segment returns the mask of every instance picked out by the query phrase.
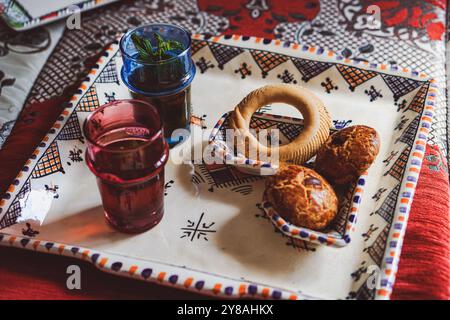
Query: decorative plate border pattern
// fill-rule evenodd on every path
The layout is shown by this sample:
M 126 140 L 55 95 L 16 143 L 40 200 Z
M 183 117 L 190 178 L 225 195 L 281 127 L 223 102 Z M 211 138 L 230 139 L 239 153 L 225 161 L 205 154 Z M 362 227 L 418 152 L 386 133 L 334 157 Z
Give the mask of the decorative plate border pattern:
M 398 199 L 399 205 L 394 217 L 387 241 L 390 247 L 385 250 L 382 266 L 382 275 L 380 284 L 376 291 L 375 299 L 389 299 L 391 295 L 399 262 L 400 254 L 412 201 L 420 172 L 428 135 L 431 127 L 438 87 L 434 79 L 429 79 L 427 75 L 408 68 L 399 68 L 395 65 L 379 64 L 345 58 L 329 50 L 323 48 L 255 37 L 247 37 L 238 35 L 212 36 L 204 36 L 195 34 L 192 39 L 216 42 L 220 42 L 230 45 L 239 41 L 248 42 L 258 46 L 273 46 L 288 50 L 293 55 L 299 50 L 311 56 L 330 63 L 337 63 L 396 76 L 409 78 L 420 81 L 428 81 L 430 85 L 426 96 L 424 109 L 419 121 L 419 128 L 416 134 L 412 153 L 408 160 L 405 177 L 401 183 L 400 195 Z M 8 189 L 3 199 L 0 199 L 0 216 L 4 209 L 9 207 L 14 199 L 10 195 L 17 188 L 21 189 L 27 179 L 27 172 L 36 165 L 50 143 L 55 140 L 59 132 L 68 120 L 74 108 L 86 93 L 89 88 L 106 65 L 105 60 L 111 53 L 116 52 L 118 43 L 116 40 L 104 53 L 82 84 L 77 92 L 66 105 L 63 111 L 49 132 L 38 146 Z M 245 287 L 251 295 L 265 298 L 302 299 L 314 298 L 297 293 L 274 289 L 269 286 L 262 287 L 248 284 L 248 288 L 243 284 L 238 285 L 236 280 L 232 286 L 224 286 L 220 283 L 215 284 L 203 282 L 202 293 L 224 294 L 228 296 L 240 297 L 245 296 Z M 0 233 L 0 245 L 10 245 L 52 253 L 68 254 L 70 246 L 49 242 L 39 241 L 28 238 L 8 235 Z M 101 255 L 108 260 L 101 259 L 98 265 L 103 261 L 102 266 L 103 270 L 134 278 L 139 266 L 134 264 L 134 273 L 124 268 L 124 263 L 120 262 L 120 266 L 111 262 L 115 256 L 103 254 Z M 158 281 L 163 284 L 171 285 L 180 283 L 178 276 L 166 278 L 167 272 L 161 271 Z M 100 253 L 91 254 L 89 249 L 82 248 L 83 254 L 78 258 L 85 258 L 90 257 L 92 262 L 97 263 Z M 50 252 L 55 245 L 59 249 L 55 252 Z M 28 242 L 32 242 L 32 247 L 27 247 Z
M 406 230 L 407 223 L 422 164 L 426 149 L 427 137 L 430 131 L 434 114 L 435 100 L 438 91 L 438 87 L 435 80 L 430 80 L 430 87 L 428 91 L 423 112 L 421 116 L 413 147 L 405 171 L 405 177 L 401 183 L 398 209 L 394 216 L 388 238 L 382 265 L 383 274 L 376 292 L 376 298 L 387 299 L 391 296 L 398 268 L 402 246 Z
M 74 13 L 67 7 L 65 8 L 34 19 L 14 0 L 0 0 L 0 12 L 3 19 L 10 27 L 18 31 L 28 30 L 37 26 L 44 25 L 69 16 Z M 86 11 L 92 8 L 101 6 L 118 1 L 119 0 L 85 0 L 84 2 L 80 0 L 80 3 L 74 5 L 79 7 L 80 12 Z
M 214 36 L 195 34 L 191 38 L 198 40 L 210 41 L 211 42 L 227 41 L 230 45 L 234 42 L 241 41 L 256 44 L 254 45 L 272 46 L 285 49 L 289 49 L 294 54 L 299 51 L 311 54 L 313 56 L 325 58 L 325 62 L 343 64 L 367 70 L 372 70 L 381 73 L 389 73 L 398 76 L 406 77 L 421 81 L 432 81 L 427 73 L 418 71 L 414 69 L 406 67 L 401 67 L 395 64 L 375 63 L 352 58 L 347 58 L 335 52 L 319 46 L 312 46 L 304 44 L 293 43 L 289 41 L 274 40 L 260 37 L 253 37 L 238 35 L 224 35 Z
M 155 262 L 150 266 L 147 261 L 141 261 L 118 255 L 108 254 L 92 250 L 82 247 L 72 246 L 54 242 L 49 242 L 31 239 L 27 237 L 13 236 L 0 233 L 0 245 L 32 250 L 40 252 L 71 257 L 90 262 L 95 265 L 98 269 L 116 275 L 164 285 L 212 296 L 227 298 L 247 298 L 295 300 L 302 299 L 311 299 L 312 297 L 303 296 L 302 294 L 281 289 L 274 288 L 270 286 L 231 279 L 184 268 L 186 274 L 178 274 L 179 268 L 162 263 Z M 214 281 L 214 278 L 221 278 L 221 281 Z

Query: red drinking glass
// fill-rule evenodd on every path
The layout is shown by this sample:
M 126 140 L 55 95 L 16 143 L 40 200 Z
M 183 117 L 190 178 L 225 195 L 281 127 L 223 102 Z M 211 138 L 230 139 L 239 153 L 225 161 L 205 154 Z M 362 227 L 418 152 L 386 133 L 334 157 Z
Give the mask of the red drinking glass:
M 87 142 L 86 161 L 89 168 L 96 176 L 107 221 L 115 228 L 122 232 L 133 233 L 142 232 L 155 226 L 162 218 L 164 210 L 164 167 L 168 159 L 169 149 L 164 137 L 162 122 L 156 108 L 145 102 L 137 100 L 119 100 L 102 106 L 88 116 L 84 124 L 83 129 Z

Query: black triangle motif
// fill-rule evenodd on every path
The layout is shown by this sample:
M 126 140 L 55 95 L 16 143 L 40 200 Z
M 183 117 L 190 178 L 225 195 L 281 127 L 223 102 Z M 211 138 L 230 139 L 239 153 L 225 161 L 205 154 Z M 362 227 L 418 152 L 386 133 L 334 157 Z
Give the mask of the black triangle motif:
M 383 202 L 381 206 L 376 211 L 371 213 L 371 215 L 376 214 L 383 218 L 384 220 L 390 224 L 392 221 L 395 209 L 397 202 L 397 197 L 399 193 L 400 187 L 400 183 L 398 183 L 396 187 L 391 191 Z
M 119 84 L 118 73 L 115 60 L 115 56 L 104 68 L 99 76 L 96 81 L 98 83 L 115 83 Z
M 255 50 L 250 50 L 251 54 L 255 61 L 262 71 L 262 75 L 264 79 L 267 76 L 269 71 L 275 68 L 288 60 L 288 57 L 278 54 L 265 51 Z
M 60 172 L 65 173 L 62 165 L 59 151 L 57 141 L 54 141 L 45 152 L 34 169 L 32 173 L 32 178 L 38 178 L 46 176 L 52 174 L 56 172 Z
M 399 156 L 388 171 L 384 173 L 384 176 L 390 175 L 399 181 L 401 181 L 404 173 L 409 156 L 411 150 L 411 146 L 407 146 Z
M 407 110 L 411 110 L 418 113 L 421 113 L 424 107 L 428 90 L 429 84 L 424 84 L 426 85 L 422 85 L 418 92 L 407 108 L 406 108 L 402 111 L 404 112 Z
M 289 141 L 293 141 L 300 133 L 303 129 L 303 125 L 297 125 L 289 123 L 279 123 L 277 127 L 281 132 Z
M 0 229 L 8 227 L 15 224 L 18 218 L 21 214 L 21 208 L 22 210 L 21 204 L 25 203 L 27 202 L 22 200 L 29 196 L 28 195 L 31 190 L 31 183 L 29 178 L 25 183 L 20 191 L 12 203 L 8 210 L 0 221 Z
M 89 90 L 83 97 L 76 108 L 76 111 L 83 112 L 91 112 L 98 108 L 100 105 L 95 85 L 93 85 Z
M 76 111 L 74 111 L 58 135 L 58 140 L 79 140 L 84 143 L 84 139 L 82 134 L 80 125 Z
M 263 119 L 259 117 L 253 117 L 251 118 L 250 127 L 252 129 L 267 129 L 275 125 L 276 124 L 272 121 L 267 119 Z
M 357 68 L 339 64 L 336 67 L 346 81 L 349 85 L 349 90 L 354 91 L 356 87 L 373 78 L 377 76 L 378 74 L 372 71 Z
M 380 233 L 371 246 L 366 249 L 368 250 L 366 250 L 374 262 L 379 266 L 381 265 L 384 256 L 386 245 L 387 240 L 389 233 L 391 225 L 392 224 L 387 224 L 384 228 Z
M 207 42 L 202 40 L 193 40 L 192 42 L 191 49 L 192 55 L 194 55 L 200 50 L 207 45 Z
M 372 300 L 375 298 L 375 294 L 376 288 L 370 289 L 368 286 L 367 282 L 368 281 L 364 282 L 355 294 L 355 295 L 353 298 L 357 300 Z
M 237 186 L 245 183 L 249 183 L 261 179 L 261 176 L 253 175 L 239 171 L 233 167 L 223 164 L 210 164 L 203 163 L 196 166 L 196 172 L 200 172 L 204 178 L 212 187 L 221 188 L 229 188 Z
M 215 43 L 209 43 L 209 48 L 210 48 L 213 55 L 218 63 L 218 67 L 223 70 L 224 65 L 245 51 L 241 48 L 229 46 L 224 45 Z
M 291 58 L 292 61 L 296 67 L 302 75 L 302 81 L 307 82 L 333 66 L 333 64 L 322 62 L 320 62 L 309 60 L 297 58 Z
M 397 101 L 401 97 L 407 94 L 420 86 L 424 83 L 413 79 L 406 78 L 398 76 L 383 74 L 382 77 L 385 82 L 394 95 L 394 100 Z
M 418 128 L 420 121 L 420 115 L 419 115 L 414 118 L 414 119 L 403 132 L 402 135 L 394 142 L 396 143 L 400 141 L 410 146 L 414 143 L 414 141 Z

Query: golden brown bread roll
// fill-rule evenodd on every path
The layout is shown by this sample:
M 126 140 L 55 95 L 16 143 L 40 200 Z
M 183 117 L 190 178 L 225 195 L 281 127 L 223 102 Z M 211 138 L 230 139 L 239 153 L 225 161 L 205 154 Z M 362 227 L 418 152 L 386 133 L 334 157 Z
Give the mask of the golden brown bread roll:
M 313 170 L 299 165 L 283 165 L 276 174 L 270 177 L 266 181 L 266 185 L 265 196 L 279 215 L 294 225 L 304 227 L 315 230 L 320 230 L 326 228 L 335 217 L 338 210 L 338 200 L 333 189 L 326 180 Z
M 325 177 L 328 181 L 334 184 L 339 185 L 350 183 L 354 181 L 366 171 L 374 161 L 380 149 L 380 139 L 376 130 L 370 127 L 361 125 L 356 125 L 341 130 L 331 135 L 318 151 L 315 164 L 315 170 Z

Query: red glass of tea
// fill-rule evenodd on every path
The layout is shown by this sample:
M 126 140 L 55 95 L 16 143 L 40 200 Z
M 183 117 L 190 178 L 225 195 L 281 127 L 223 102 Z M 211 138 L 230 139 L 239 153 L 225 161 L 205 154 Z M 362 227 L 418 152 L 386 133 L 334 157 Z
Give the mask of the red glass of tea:
M 169 149 L 164 137 L 162 122 L 156 108 L 145 102 L 137 100 L 122 100 L 109 103 L 100 107 L 87 117 L 83 129 L 87 142 L 86 161 L 89 168 L 96 176 L 103 204 L 106 219 L 113 227 L 122 232 L 133 233 L 143 232 L 157 225 L 164 215 L 164 167 L 168 159 Z

